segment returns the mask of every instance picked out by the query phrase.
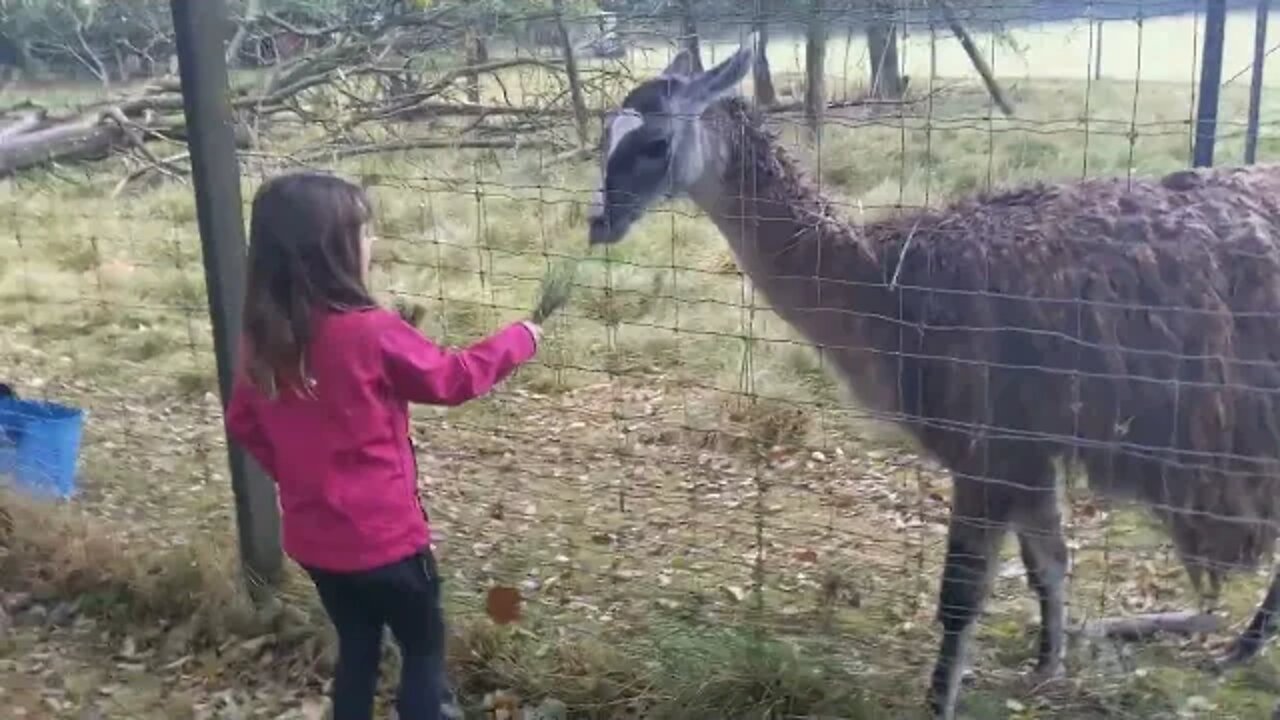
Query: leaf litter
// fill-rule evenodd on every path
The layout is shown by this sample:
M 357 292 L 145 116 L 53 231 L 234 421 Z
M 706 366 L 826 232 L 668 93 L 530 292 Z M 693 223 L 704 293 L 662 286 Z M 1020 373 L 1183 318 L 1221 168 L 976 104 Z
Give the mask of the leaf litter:
M 492 588 L 507 588 L 519 601 L 500 606 L 494 621 L 520 614 L 521 605 L 590 626 L 644 623 L 655 612 L 730 623 L 761 599 L 763 612 L 753 617 L 779 634 L 803 639 L 817 628 L 843 638 L 843 652 L 852 658 L 881 656 L 900 675 L 930 662 L 930 643 L 896 642 L 891 655 L 883 649 L 883 627 L 930 628 L 935 579 L 945 539 L 949 483 L 935 464 L 901 448 L 873 445 L 829 419 L 818 449 L 810 436 L 790 442 L 747 414 L 728 412 L 717 394 L 617 378 L 614 383 L 549 394 L 521 390 L 518 382 L 472 407 L 444 413 L 431 408 L 416 414 L 414 426 L 423 472 L 423 492 L 437 532 L 441 564 L 455 589 L 481 597 Z M 147 399 L 164 394 L 143 382 L 127 396 L 81 381 L 42 377 L 40 350 L 26 347 L 14 375 L 91 409 L 93 420 L 86 428 L 83 491 L 75 502 L 129 541 L 181 547 L 234 532 L 229 482 L 225 478 L 219 404 L 210 393 L 176 404 Z M 1097 611 L 1164 609 L 1187 599 L 1159 546 L 1107 553 L 1102 527 L 1111 515 L 1086 496 L 1073 501 L 1072 553 L 1111 568 L 1107 594 L 1088 579 L 1075 590 Z M 133 681 L 141 669 L 186 678 L 218 661 L 170 651 L 163 662 L 150 657 L 89 663 Z M 1025 614 L 1026 590 L 1012 560 L 998 580 L 991 612 Z M 203 717 L 231 716 L 245 708 L 244 699 L 189 678 Z M 273 687 L 282 713 L 299 711 L 308 690 Z M 258 648 L 258 662 L 271 663 L 272 651 Z M 55 696 L 41 705 L 46 712 L 62 701 Z M 119 689 L 129 683 L 109 680 L 98 685 Z M 76 626 L 47 635 L 65 639 Z M 32 643 L 31 630 L 20 630 L 22 643 Z M 761 431 L 768 446 L 754 451 Z

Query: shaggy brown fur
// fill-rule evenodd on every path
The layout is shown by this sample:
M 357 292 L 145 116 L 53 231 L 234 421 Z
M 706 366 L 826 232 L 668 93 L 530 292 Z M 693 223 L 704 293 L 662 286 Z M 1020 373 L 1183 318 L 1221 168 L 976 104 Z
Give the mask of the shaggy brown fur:
M 1179 172 L 1158 179 L 1094 179 L 1069 184 L 1042 184 L 962 200 L 942 209 L 908 213 L 856 229 L 840 219 L 743 102 L 731 99 L 711 108 L 701 121 L 727 138 L 726 193 L 704 201 L 743 267 L 780 315 L 826 352 L 862 402 L 902 424 L 951 470 L 955 481 L 947 561 L 938 602 L 944 637 L 931 688 L 931 705 L 938 718 L 953 717 L 961 667 L 1006 526 L 1017 531 L 1030 584 L 1040 597 L 1042 620 L 1038 673 L 1057 675 L 1063 646 L 1065 547 L 1056 500 L 1052 458 L 1063 457 L 1086 468 L 1091 487 L 1109 496 L 1144 502 L 1163 521 L 1198 590 L 1206 571 L 1215 598 L 1222 573 L 1237 567 L 1254 568 L 1276 540 L 1280 503 L 1277 475 L 1280 371 L 1280 171 L 1274 167 Z M 1277 582 L 1236 644 L 1230 661 L 1246 661 L 1258 651 L 1280 606 Z
M 739 256 L 777 310 L 831 354 L 861 400 L 905 423 L 925 447 L 953 468 L 974 468 L 983 439 L 1035 445 L 1024 452 L 1073 454 L 1085 465 L 1093 488 L 1158 508 L 1191 564 L 1254 567 L 1276 538 L 1280 408 L 1275 401 L 1280 385 L 1280 168 L 1270 166 L 1177 172 L 1162 178 L 1108 179 L 1029 187 L 962 200 L 940 210 L 910 213 L 855 229 L 839 218 L 742 100 L 730 98 L 717 108 L 733 139 L 726 181 L 746 186 L 734 222 L 758 222 L 756 257 Z M 769 223 L 790 223 L 804 230 L 789 234 L 770 232 Z
M 944 634 L 930 689 L 930 704 L 938 718 L 953 718 L 963 662 L 1005 531 L 1014 530 L 1042 616 L 1037 672 L 1050 677 L 1061 671 L 1067 553 L 1057 501 L 1054 458 L 1062 457 L 1087 470 L 1090 485 L 1106 495 L 1145 503 L 1163 520 L 1197 587 L 1206 571 L 1215 595 L 1221 574 L 1235 567 L 1255 567 L 1276 540 L 1280 508 L 1276 396 L 1280 380 L 1280 167 L 1177 172 L 1162 178 L 1106 179 L 1035 185 L 963 200 L 941 209 L 906 213 L 858 228 L 846 223 L 801 172 L 744 100 L 727 96 L 749 70 L 753 51 L 746 47 L 713 69 L 697 72 L 686 55 L 678 55 L 661 77 L 635 87 L 608 128 L 602 193 L 591 217 L 590 243 L 619 242 L 642 211 L 665 194 L 687 194 L 715 221 L 743 269 L 780 315 L 822 350 L 865 405 L 902 424 L 952 471 L 954 490 L 938 613 Z M 1273 584 L 1229 658 L 1239 662 L 1255 655 L 1280 609 L 1280 579 Z

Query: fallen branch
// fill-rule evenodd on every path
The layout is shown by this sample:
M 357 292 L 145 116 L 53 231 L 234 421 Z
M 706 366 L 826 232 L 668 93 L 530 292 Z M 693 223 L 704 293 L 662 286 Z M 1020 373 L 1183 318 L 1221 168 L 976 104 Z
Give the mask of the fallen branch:
M 105 158 L 125 140 L 124 131 L 114 123 L 103 123 L 101 114 L 96 114 L 34 130 L 6 138 L 0 145 L 0 177 L 6 177 L 24 169 L 54 162 L 78 161 Z
M 548 106 L 530 106 L 483 104 L 437 101 L 424 101 L 396 116 L 397 120 L 407 121 L 431 117 L 510 116 L 523 117 L 543 116 L 561 118 L 574 118 L 577 112 L 572 108 L 557 103 L 567 92 L 555 98 Z M 898 106 L 919 104 L 944 92 L 940 87 L 929 94 L 901 99 L 862 98 L 829 102 L 827 109 L 845 109 L 857 107 Z M 772 105 L 761 110 L 768 114 L 783 114 L 803 110 L 802 104 L 797 102 Z M 586 108 L 588 116 L 599 118 L 607 116 L 611 110 L 604 108 Z
M 1220 617 L 1212 614 L 1183 611 L 1101 619 L 1084 623 L 1079 632 L 1086 637 L 1133 641 L 1143 640 L 1162 633 L 1187 636 L 1215 632 L 1221 627 L 1222 621 Z
M 434 11 L 373 25 L 360 23 L 330 35 L 327 25 L 315 31 L 334 42 L 311 55 L 280 63 L 264 78 L 232 82 L 227 98 L 235 113 L 238 145 L 252 147 L 251 129 L 276 118 L 322 130 L 317 143 L 294 152 L 304 162 L 416 150 L 552 148 L 555 162 L 572 162 L 590 157 L 596 151 L 589 138 L 591 120 L 606 115 L 607 108 L 586 108 L 585 99 L 612 72 L 599 69 L 565 86 L 566 61 L 521 57 L 472 62 L 437 70 L 421 70 L 405 47 L 448 42 L 449 27 L 436 23 L 442 14 Z M 188 172 L 178 156 L 163 157 L 182 150 L 187 133 L 180 85 L 170 78 L 151 82 L 139 94 L 116 97 L 56 118 L 31 104 L 0 110 L 0 177 L 53 163 L 97 160 L 127 152 L 144 165 L 127 165 L 116 192 L 155 172 L 182 178 Z M 458 81 L 480 73 L 499 78 L 502 71 L 522 67 L 538 67 L 557 80 L 549 91 L 526 106 L 491 100 L 487 103 L 457 103 L 450 98 Z M 435 137 L 392 140 L 388 142 L 353 140 L 351 130 L 364 123 L 400 123 L 423 117 L 467 118 L 460 122 L 444 122 L 449 130 L 433 131 Z M 890 104 L 872 98 L 829 105 L 833 108 Z M 413 91 L 386 98 L 390 78 Z M 764 109 L 770 113 L 785 113 L 800 107 L 785 105 Z M 556 135 L 571 120 L 577 134 Z
M 133 183 L 152 173 L 159 173 L 175 180 L 184 180 L 189 173 L 189 169 L 177 167 L 176 163 L 190 159 L 190 154 L 185 152 L 166 158 L 155 158 L 151 156 L 143 166 L 130 172 L 116 184 L 111 194 L 112 198 L 118 197 Z
M 151 162 L 161 164 L 148 147 L 151 142 L 181 143 L 186 137 L 185 119 L 180 115 L 158 113 L 147 103 L 126 101 L 120 103 L 94 105 L 73 116 L 50 117 L 43 111 L 29 111 L 10 119 L 0 115 L 0 177 L 6 177 L 24 170 L 57 162 L 75 162 L 101 160 L 121 151 L 134 150 Z M 242 146 L 248 142 L 243 127 L 237 126 L 237 143 Z
M 847 100 L 831 101 L 826 104 L 826 110 L 833 110 L 860 107 L 894 107 L 914 105 L 926 101 L 931 97 L 935 98 L 943 92 L 943 88 L 938 88 L 924 95 L 900 98 L 878 98 L 867 96 Z M 777 103 L 761 109 L 766 113 L 779 114 L 797 112 L 804 110 L 804 102 Z
M 186 174 L 155 155 L 147 146 L 153 141 L 180 142 L 187 136 L 181 95 L 153 91 L 149 94 L 117 100 L 89 107 L 79 116 L 52 118 L 42 109 L 26 109 L 0 118 L 0 177 L 54 162 L 97 160 L 127 149 L 135 150 L 150 167 L 130 172 L 118 190 L 151 171 Z M 364 113 L 344 125 L 348 127 L 374 119 L 406 121 L 424 117 L 509 117 L 527 122 L 541 118 L 579 121 L 584 110 L 588 117 L 602 118 L 608 111 L 602 108 L 572 108 L 561 94 L 543 106 L 459 103 L 423 98 L 396 108 L 384 108 Z M 338 158 L 421 149 L 504 149 L 546 147 L 562 149 L 566 145 L 543 139 L 517 140 L 515 128 L 504 128 L 505 138 L 476 138 L 471 134 L 487 132 L 478 122 L 458 131 L 458 139 L 430 138 L 367 144 L 332 144 L 303 154 L 304 159 Z M 233 92 L 232 107 L 258 120 L 280 113 L 291 114 L 310 124 L 324 121 L 305 110 L 294 95 L 332 81 L 330 77 L 311 76 L 264 96 L 245 88 Z M 920 97 L 903 100 L 865 98 L 828 104 L 829 109 L 914 104 L 926 98 Z M 588 145 L 565 153 L 552 162 L 571 162 L 590 157 L 595 149 Z M 798 102 L 765 108 L 765 113 L 782 114 L 802 109 Z M 525 60 L 487 63 L 477 67 L 493 68 L 532 63 Z M 250 144 L 245 125 L 237 125 L 237 143 L 242 146 Z M 449 73 L 455 79 L 465 75 L 462 69 Z M 358 102 L 360 98 L 346 94 L 348 101 Z M 540 60 L 531 64 L 548 65 Z
M 548 165 L 556 165 L 582 161 L 586 160 L 593 156 L 594 152 L 592 148 L 588 146 L 574 148 L 554 157 L 549 161 Z
M 1012 116 L 1014 112 L 1011 105 L 1005 96 L 990 67 L 977 48 L 972 38 L 947 0 L 931 0 L 941 11 L 947 24 L 962 46 L 974 67 L 981 77 L 992 99 L 1006 116 Z
M 424 89 L 398 98 L 386 106 L 359 114 L 345 124 L 348 130 L 368 122 L 401 119 L 404 115 L 413 113 L 433 98 L 445 91 L 456 82 L 469 76 L 487 73 L 493 73 L 501 70 L 524 66 L 535 66 L 559 71 L 563 69 L 563 65 L 534 58 L 513 58 L 482 63 L 451 69 Z
M 466 150 L 471 149 L 487 149 L 491 150 L 548 147 L 556 147 L 553 143 L 540 139 L 527 140 L 505 139 L 483 140 L 456 140 L 432 138 L 422 138 L 387 142 L 352 145 L 334 146 L 308 151 L 298 156 L 297 160 L 304 164 L 325 160 L 335 160 L 366 155 L 432 149 Z
M 43 109 L 27 111 L 14 120 L 0 122 L 0 142 L 34 130 L 40 126 L 45 120 L 47 114 Z

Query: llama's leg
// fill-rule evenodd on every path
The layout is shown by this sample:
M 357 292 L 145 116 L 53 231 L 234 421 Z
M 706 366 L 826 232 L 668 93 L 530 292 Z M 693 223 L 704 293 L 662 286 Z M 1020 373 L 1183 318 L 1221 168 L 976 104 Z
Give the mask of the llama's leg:
M 1197 598 L 1199 613 L 1214 613 L 1220 608 L 1221 574 L 1212 568 L 1206 570 L 1203 566 L 1197 563 L 1189 563 L 1186 568 L 1190 580 Z
M 1211 568 L 1208 572 L 1208 588 L 1205 594 L 1205 612 L 1217 613 L 1221 608 L 1221 589 L 1223 577 L 1222 571 L 1217 568 Z
M 1269 588 L 1247 628 L 1236 638 L 1231 647 L 1223 657 L 1219 659 L 1218 664 L 1223 669 L 1236 666 L 1252 660 L 1258 653 L 1266 642 L 1277 630 L 1277 616 L 1280 612 L 1280 568 L 1274 570 Z
M 1066 616 L 1065 599 L 1065 581 L 1067 566 L 1067 549 L 1055 496 L 1051 486 L 1040 493 L 1045 497 L 1036 499 L 1035 511 L 1016 519 L 1022 561 L 1027 571 L 1028 583 L 1036 593 L 1039 601 L 1041 621 L 1037 663 L 1033 679 L 1039 681 L 1053 679 L 1062 673 Z
M 1174 516 L 1165 522 L 1196 596 L 1199 613 L 1215 613 L 1219 608 L 1222 573 L 1203 553 L 1198 541 L 1200 533 L 1193 528 L 1187 528 L 1182 525 L 1179 517 Z
M 961 682 L 962 672 L 977 620 L 988 592 L 990 577 L 1006 527 L 1006 515 L 987 506 L 987 493 L 975 481 L 956 482 L 948 537 L 947 555 L 940 590 L 937 617 L 943 629 L 943 639 L 930 684 L 929 705 L 934 717 L 940 720 L 953 720 Z
M 1185 569 L 1194 592 L 1196 596 L 1200 611 L 1204 612 L 1208 603 L 1204 586 L 1204 570 L 1199 563 L 1192 561 L 1184 561 Z

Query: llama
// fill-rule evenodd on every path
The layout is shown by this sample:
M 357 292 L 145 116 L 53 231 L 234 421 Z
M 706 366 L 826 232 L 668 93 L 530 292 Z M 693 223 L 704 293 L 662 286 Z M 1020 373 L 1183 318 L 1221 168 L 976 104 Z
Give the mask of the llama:
M 953 477 L 953 497 L 937 616 L 943 632 L 927 698 L 935 718 L 954 718 L 962 668 L 1004 533 L 1013 530 L 1041 613 L 1035 680 L 1058 677 L 1063 663 L 1067 550 L 1061 526 L 1054 459 L 1063 458 L 1084 469 L 1095 492 L 1150 507 L 1169 532 L 1198 593 L 1216 595 L 1223 572 L 1258 565 L 1276 540 L 1280 494 L 1272 484 L 1280 456 L 1280 410 L 1273 399 L 1280 383 L 1280 167 L 1176 172 L 1161 178 L 1031 185 L 855 227 L 838 217 L 735 89 L 752 65 L 754 50 L 750 43 L 707 72 L 694 72 L 690 56 L 679 54 L 662 75 L 636 86 L 606 123 L 601 189 L 590 212 L 589 244 L 617 244 L 645 211 L 664 197 L 687 196 L 709 215 L 727 240 L 736 262 L 782 318 L 820 349 L 861 403 L 898 421 Z M 1273 631 L 1271 616 L 1280 609 L 1279 575 L 1248 626 L 1220 662 L 1225 666 L 1250 660 Z

